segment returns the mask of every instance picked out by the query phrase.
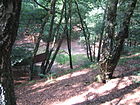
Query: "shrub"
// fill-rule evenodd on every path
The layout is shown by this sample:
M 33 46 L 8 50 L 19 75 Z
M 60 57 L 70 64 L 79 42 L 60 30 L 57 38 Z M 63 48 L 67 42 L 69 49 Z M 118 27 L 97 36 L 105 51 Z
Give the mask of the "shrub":
M 62 64 L 66 64 L 69 60 L 69 56 L 65 54 L 58 54 L 56 58 L 56 62 L 62 65 Z

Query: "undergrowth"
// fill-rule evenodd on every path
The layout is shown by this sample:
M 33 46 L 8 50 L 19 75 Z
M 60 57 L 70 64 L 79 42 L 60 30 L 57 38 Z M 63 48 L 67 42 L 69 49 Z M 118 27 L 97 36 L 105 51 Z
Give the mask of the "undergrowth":
M 140 51 L 139 53 L 140 49 L 140 46 L 134 47 L 135 48 L 131 47 L 126 46 L 128 47 L 126 47 L 125 45 L 124 50 L 122 53 L 123 53 L 119 61 L 119 65 L 124 65 L 127 61 L 132 60 L 139 60 L 140 58 Z M 124 52 L 125 52 L 125 53 L 124 54 Z

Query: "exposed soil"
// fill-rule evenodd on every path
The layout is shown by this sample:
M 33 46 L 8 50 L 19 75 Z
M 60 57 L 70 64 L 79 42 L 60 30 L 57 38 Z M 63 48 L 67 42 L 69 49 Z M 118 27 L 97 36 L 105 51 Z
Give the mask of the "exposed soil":
M 18 71 L 14 70 L 16 71 L 15 76 L 15 84 L 17 85 L 15 89 L 17 100 L 17 105 L 140 105 L 140 83 L 135 82 L 140 80 L 140 76 L 133 75 L 135 71 L 140 71 L 140 68 L 134 66 L 136 65 L 133 64 L 140 64 L 140 60 L 132 60 L 125 62 L 125 65 L 118 65 L 115 71 L 113 76 L 117 78 L 115 78 L 107 82 L 106 84 L 100 83 L 95 82 L 94 80 L 95 76 L 100 72 L 97 69 L 85 68 L 75 72 L 65 75 L 62 76 L 55 79 L 49 79 L 51 80 L 35 78 L 38 81 L 27 82 L 28 78 L 28 71 L 23 68 L 23 70 Z M 80 53 L 85 54 L 84 48 L 80 47 L 79 49 L 79 44 L 75 45 L 74 42 L 75 47 L 76 48 L 72 49 L 72 53 L 75 54 Z M 63 42 L 62 48 L 66 51 L 66 47 L 64 43 Z M 18 86 L 22 83 L 27 83 L 22 86 Z
M 117 78 L 111 80 L 105 84 L 101 83 L 98 83 L 94 81 L 94 77 L 99 73 L 98 70 L 93 70 L 88 68 L 82 69 L 79 71 L 74 72 L 60 77 L 56 79 L 50 81 L 46 79 L 40 80 L 35 83 L 29 83 L 24 86 L 20 87 L 16 87 L 17 104 L 20 105 L 140 105 L 140 97 L 139 99 L 140 93 L 140 84 L 135 82 L 136 81 L 140 81 L 140 76 L 137 76 L 133 75 L 134 71 L 138 71 L 140 69 L 133 66 L 128 66 L 131 61 L 127 61 L 125 66 L 118 66 L 114 74 Z
M 13 68 L 14 82 L 17 86 L 18 85 L 28 82 L 29 78 L 29 65 L 28 67 L 24 66 L 19 66 L 21 67 Z M 72 47 L 71 52 L 72 50 L 72 55 L 83 54 L 86 56 L 86 52 L 84 46 L 82 44 L 78 43 L 78 40 L 73 40 L 71 44 Z M 51 70 L 53 72 L 60 73 L 64 70 L 66 70 L 70 69 L 69 65 L 67 64 L 61 65 L 56 62 L 54 62 L 54 63 Z M 27 46 L 28 44 L 32 44 L 32 48 L 34 43 L 34 42 L 27 37 L 25 37 L 25 38 L 19 41 L 16 41 L 16 44 L 14 45 L 19 46 L 23 45 Z M 64 41 L 61 46 L 60 50 L 64 50 L 64 52 L 68 53 L 67 48 L 67 41 Z M 46 43 L 42 42 L 41 43 L 39 49 L 39 51 L 41 51 L 45 50 L 45 47 Z M 82 61 L 78 62 L 78 64 L 72 66 L 75 68 L 76 68 L 82 65 L 83 63 L 84 65 L 84 61 L 80 60 Z M 37 76 L 35 76 L 34 79 L 36 80 L 41 79 Z M 39 66 L 42 64 L 40 63 L 35 64 Z

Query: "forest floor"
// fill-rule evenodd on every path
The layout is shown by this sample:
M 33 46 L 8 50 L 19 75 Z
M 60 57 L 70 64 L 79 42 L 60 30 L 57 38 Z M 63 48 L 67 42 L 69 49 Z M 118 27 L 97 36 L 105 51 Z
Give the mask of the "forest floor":
M 95 76 L 100 72 L 98 71 L 100 70 L 89 67 L 80 68 L 78 71 L 71 72 L 67 74 L 61 76 L 57 78 L 51 79 L 43 79 L 26 83 L 27 84 L 17 86 L 15 89 L 17 100 L 17 104 L 20 105 L 140 105 L 140 97 L 139 99 L 140 93 L 140 76 L 136 75 L 140 70 L 140 60 L 138 59 L 131 59 L 131 57 L 136 57 L 140 55 L 133 55 L 125 57 L 129 60 L 125 61 L 121 60 L 121 64 L 118 65 L 114 73 L 115 78 L 109 81 L 105 84 L 96 82 L 94 80 Z
M 140 70 L 140 54 L 135 53 L 127 56 L 122 57 L 116 69 L 115 68 L 114 76 L 115 78 L 109 81 L 105 84 L 96 82 L 95 80 L 95 76 L 99 74 L 99 70 L 97 65 L 95 64 L 91 64 L 82 66 L 82 64 L 73 70 L 69 70 L 69 72 L 63 73 L 63 76 L 60 71 L 59 73 L 61 76 L 42 79 L 35 80 L 28 82 L 24 82 L 24 84 L 16 85 L 15 89 L 17 100 L 17 105 L 140 105 L 140 74 L 139 76 Z M 26 80 L 25 78 L 27 78 L 27 74 L 23 74 L 26 75 L 26 76 L 21 79 Z
M 131 60 L 127 62 L 125 62 L 125 65 L 121 65 L 117 67 L 115 72 L 114 74 L 115 78 L 109 81 L 105 84 L 96 82 L 94 81 L 94 77 L 97 75 L 98 71 L 97 69 L 86 68 L 61 76 L 55 79 L 49 80 L 45 79 L 39 80 L 35 82 L 34 83 L 30 82 L 24 86 L 16 87 L 15 92 L 16 92 L 17 102 L 18 105 L 140 105 L 140 97 L 139 99 L 140 93 L 140 83 L 137 81 L 140 81 L 140 76 L 136 76 L 134 72 L 138 71 L 140 72 L 139 68 L 133 66 L 133 62 L 134 63 L 140 64 L 140 60 Z

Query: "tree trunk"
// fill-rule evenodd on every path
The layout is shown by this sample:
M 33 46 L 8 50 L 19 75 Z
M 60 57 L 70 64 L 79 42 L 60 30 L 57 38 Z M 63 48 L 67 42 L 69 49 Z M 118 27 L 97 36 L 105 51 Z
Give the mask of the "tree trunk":
M 85 27 L 87 31 L 88 35 L 87 38 L 88 44 L 89 56 L 90 61 L 93 62 L 93 58 L 92 49 L 90 41 L 90 36 L 91 36 L 86 23 L 85 21 Z
M 56 57 L 61 46 L 64 38 L 62 36 L 62 40 L 61 38 L 60 40 L 56 49 L 56 50 L 53 55 L 52 59 L 49 64 L 46 72 L 49 73 L 51 69 Z
M 96 38 L 95 36 L 94 42 L 93 46 L 94 44 L 93 52 L 93 56 L 95 62 L 96 56 L 95 57 L 96 52 L 95 49 L 96 51 Z
M 16 105 L 16 101 L 14 91 L 14 85 L 12 76 L 11 65 L 11 60 L 10 58 L 12 47 L 15 41 L 17 35 L 17 31 L 19 23 L 20 10 L 21 6 L 21 0 L 3 0 L 1 1 L 0 2 L 0 86 L 1 84 L 0 90 L 2 90 L 0 94 L 1 95 L 3 95 L 3 101 L 1 98 L 0 101 L 1 103 L 0 104 L 7 105 Z
M 45 74 L 45 71 L 48 65 L 48 63 L 50 59 L 51 54 L 50 49 L 50 43 L 51 41 L 54 37 L 53 32 L 55 19 L 56 9 L 56 4 L 57 0 L 52 0 L 51 3 L 51 9 L 52 15 L 51 19 L 49 32 L 48 36 L 49 40 L 48 38 L 45 54 L 46 54 L 45 58 L 47 58 L 42 62 L 41 67 L 41 73 Z M 47 62 L 47 63 L 46 64 L 46 62 Z
M 82 28 L 84 37 L 85 37 L 86 50 L 87 58 L 90 59 L 89 50 L 88 44 L 88 40 L 86 39 L 88 39 L 84 25 L 84 22 L 82 17 L 81 14 L 78 3 L 76 0 L 74 0 L 77 10 L 77 12 L 79 16 Z
M 46 49 L 47 51 L 45 52 L 50 52 L 48 53 L 50 54 L 46 53 L 46 57 L 48 58 L 44 59 L 47 61 L 45 63 L 45 60 L 42 64 L 41 69 L 41 73 L 45 75 L 47 73 L 45 73 L 47 68 L 48 68 L 50 60 L 50 58 L 54 49 L 57 39 L 59 39 L 60 35 L 59 34 L 60 27 L 62 22 L 64 10 L 65 4 L 64 2 L 63 5 L 61 12 L 61 16 L 59 21 L 56 27 L 56 29 L 54 33 L 55 33 L 54 38 L 53 45 L 50 51 L 49 51 L 48 47 L 49 48 L 48 46 Z M 47 71 L 49 71 L 48 69 Z
M 32 57 L 30 67 L 29 80 L 32 80 L 33 78 L 33 73 L 34 63 L 35 57 L 37 53 L 40 43 L 41 38 L 44 31 L 44 28 L 46 24 L 48 19 L 48 15 L 47 15 L 44 20 L 42 25 L 41 26 L 41 27 L 38 38 L 36 43 Z
M 103 37 L 105 25 L 106 14 L 106 10 L 105 8 L 104 14 L 103 21 L 101 29 L 100 37 L 99 41 L 99 45 L 97 58 L 97 62 L 99 62 L 100 58 L 101 48 Z
M 72 1 L 70 0 L 68 2 L 68 4 L 69 8 L 67 9 L 67 4 L 65 4 L 65 21 L 67 21 L 67 17 L 69 21 L 70 18 L 70 31 L 68 31 L 68 22 L 66 22 L 66 28 L 67 27 L 66 31 L 67 41 L 68 52 L 69 56 L 70 68 L 73 69 L 72 57 L 71 50 L 71 33 L 72 29 L 71 24 L 72 26 L 71 21 L 71 14 L 72 16 L 71 12 L 71 8 L 72 4 L 71 5 Z M 67 1 L 65 0 L 65 3 L 67 3 Z M 68 12 L 66 11 L 68 10 Z
M 67 30 L 67 26 L 70 16 L 69 14 L 66 18 L 65 16 L 65 22 L 64 33 L 63 31 L 62 36 L 59 37 L 61 37 L 59 41 L 58 45 L 54 53 L 50 62 L 51 63 L 48 63 L 47 71 L 45 72 L 49 73 L 51 69 L 57 55 L 62 43 L 64 39 L 65 37 L 66 39 Z M 65 11 L 65 15 L 66 13 L 66 0 L 64 2 L 64 6 L 63 4 Z M 60 22 L 62 20 L 63 14 L 63 8 L 62 11 Z M 58 29 L 58 31 L 59 31 L 59 30 Z M 58 33 L 58 32 L 57 31 L 57 33 Z
M 114 71 L 116 67 L 116 65 L 117 65 L 120 58 L 121 52 L 122 51 L 125 39 L 126 38 L 128 38 L 128 31 L 131 17 L 133 13 L 137 0 L 131 0 L 131 1 L 128 6 L 129 7 L 125 12 L 124 18 L 121 26 L 121 30 L 119 32 L 116 37 L 113 34 L 114 30 L 113 28 L 114 24 L 113 23 L 115 23 L 115 19 L 112 19 L 116 17 L 115 14 L 116 14 L 117 4 L 118 0 L 109 0 L 110 6 L 110 7 L 113 6 L 112 8 L 115 8 L 113 9 L 109 12 L 108 13 L 109 16 L 107 16 L 111 18 L 109 19 L 108 17 L 108 21 L 112 23 L 109 23 L 113 25 L 109 26 L 107 26 L 109 30 L 108 30 L 107 34 L 108 33 L 107 39 L 115 40 L 116 43 L 112 43 L 114 44 L 114 49 L 112 50 L 111 51 L 112 47 L 111 45 L 109 48 L 110 49 L 104 49 L 104 51 L 109 52 L 104 54 L 103 53 L 103 57 L 100 63 L 100 67 L 101 69 L 103 82 L 106 82 L 107 79 L 111 79 Z M 115 15 L 110 15 L 113 13 Z

